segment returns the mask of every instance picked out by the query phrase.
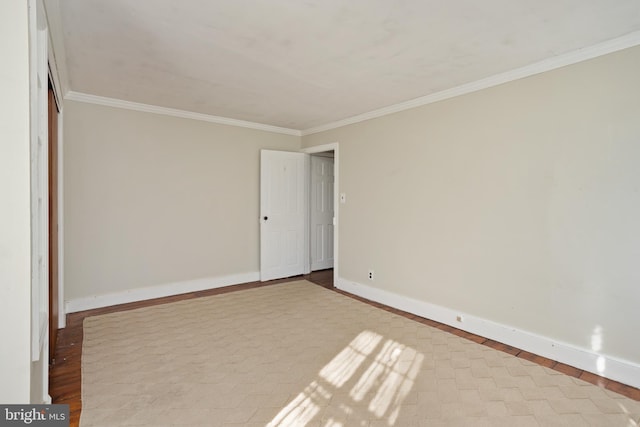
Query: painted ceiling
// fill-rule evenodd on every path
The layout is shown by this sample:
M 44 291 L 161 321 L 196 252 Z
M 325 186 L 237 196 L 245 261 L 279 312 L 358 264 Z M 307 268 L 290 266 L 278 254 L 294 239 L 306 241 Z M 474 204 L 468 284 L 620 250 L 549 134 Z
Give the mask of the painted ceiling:
M 62 0 L 54 3 L 59 10 L 61 32 L 68 89 L 76 92 L 299 130 L 309 129 L 399 103 L 433 94 L 640 31 L 640 2 L 636 0 L 560 0 L 552 1 L 510 0 L 399 0 L 395 1 L 369 0 Z

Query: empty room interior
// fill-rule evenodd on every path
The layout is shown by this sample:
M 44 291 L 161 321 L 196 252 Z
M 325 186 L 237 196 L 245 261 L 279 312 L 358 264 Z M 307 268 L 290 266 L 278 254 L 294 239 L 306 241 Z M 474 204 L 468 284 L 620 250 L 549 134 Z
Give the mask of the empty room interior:
M 1 375 L 0 404 L 68 404 L 72 426 L 138 425 L 283 426 L 640 425 L 640 4 L 635 0 L 438 2 L 434 0 L 391 2 L 332 1 L 4 0 L 0 6 L 0 39 L 2 44 L 0 182 L 3 198 L 0 250 Z

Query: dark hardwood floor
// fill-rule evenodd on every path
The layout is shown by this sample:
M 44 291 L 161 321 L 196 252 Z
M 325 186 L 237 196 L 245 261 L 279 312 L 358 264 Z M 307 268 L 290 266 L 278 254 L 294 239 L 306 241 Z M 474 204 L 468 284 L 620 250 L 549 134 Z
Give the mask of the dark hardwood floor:
M 67 315 L 66 327 L 58 332 L 55 360 L 50 370 L 50 393 L 53 403 L 70 404 L 70 427 L 78 426 L 82 406 L 81 397 L 81 364 L 83 333 L 83 321 L 86 317 L 128 310 L 160 304 L 266 286 L 296 280 L 305 279 L 316 284 L 372 305 L 381 309 L 398 314 L 416 321 L 513 355 L 539 364 L 640 401 L 640 390 L 552 360 L 443 324 L 352 295 L 334 288 L 333 283 L 333 269 L 314 272 L 310 274 L 265 282 L 256 282 L 150 300 L 84 311 Z

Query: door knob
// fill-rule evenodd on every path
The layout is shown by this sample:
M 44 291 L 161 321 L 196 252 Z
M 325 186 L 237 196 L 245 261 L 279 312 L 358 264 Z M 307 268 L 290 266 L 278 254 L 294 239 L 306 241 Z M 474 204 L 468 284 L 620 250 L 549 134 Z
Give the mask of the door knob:
M 269 219 L 267 218 L 269 217 L 265 216 L 262 218 L 266 221 Z

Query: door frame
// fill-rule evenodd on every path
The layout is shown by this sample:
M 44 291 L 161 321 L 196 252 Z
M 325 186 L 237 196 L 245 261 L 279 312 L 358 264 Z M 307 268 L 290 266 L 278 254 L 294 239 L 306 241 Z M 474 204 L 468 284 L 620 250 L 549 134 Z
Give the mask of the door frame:
M 334 283 L 338 281 L 339 275 L 339 225 L 340 227 L 339 214 L 340 207 L 339 194 L 340 188 L 339 181 L 340 159 L 338 142 L 331 143 L 304 148 L 300 151 L 307 154 L 312 154 L 330 151 L 334 151 L 334 216 L 335 220 L 334 227 L 333 248 L 334 264 L 333 269 Z M 310 217 L 308 214 L 307 219 L 307 223 L 310 223 Z M 309 272 L 311 263 L 309 258 Z M 310 188 L 308 194 L 310 195 Z

